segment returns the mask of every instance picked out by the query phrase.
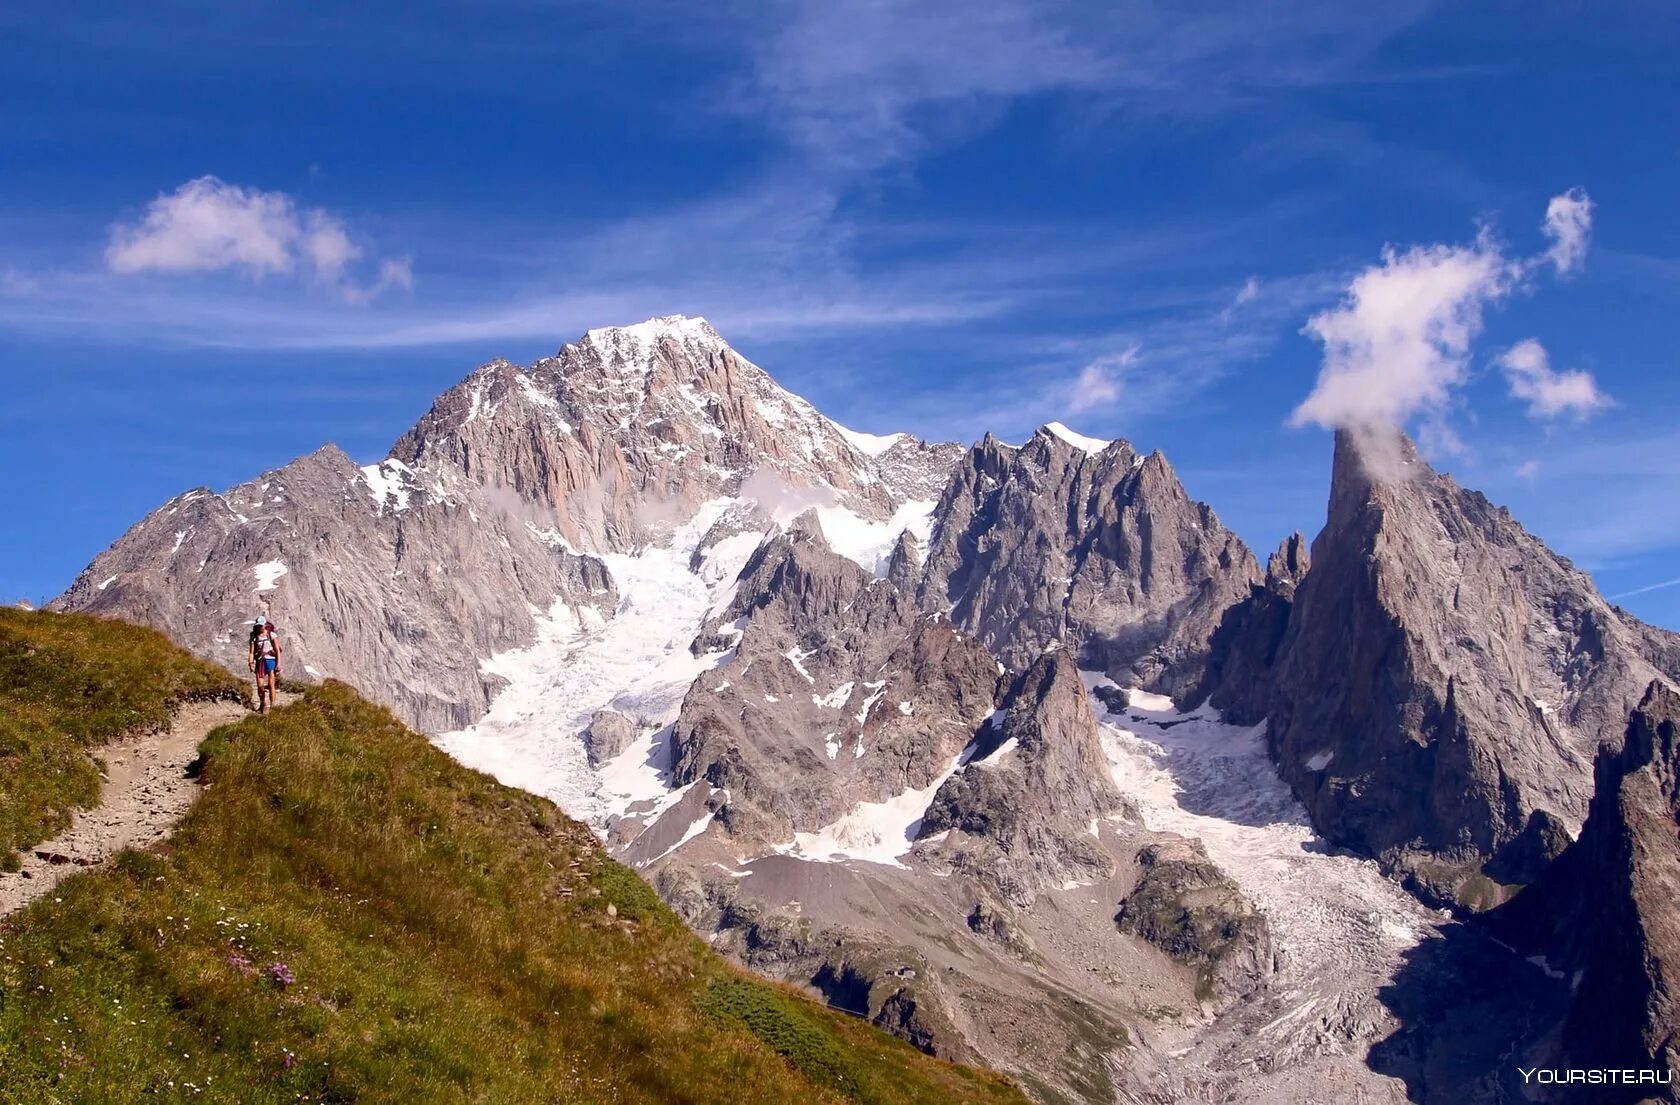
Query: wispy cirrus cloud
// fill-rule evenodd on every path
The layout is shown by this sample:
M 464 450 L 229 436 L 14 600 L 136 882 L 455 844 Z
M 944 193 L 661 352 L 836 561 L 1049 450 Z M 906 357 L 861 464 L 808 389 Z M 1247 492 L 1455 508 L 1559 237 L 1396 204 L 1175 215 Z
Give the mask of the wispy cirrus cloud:
M 382 294 L 413 287 L 413 265 L 404 257 L 377 260 L 347 218 L 282 193 L 204 176 L 161 196 L 111 230 L 104 272 L 42 271 L 27 303 L 0 304 L 0 325 L 68 327 L 139 342 L 265 347 L 391 347 L 564 337 L 577 327 L 677 311 L 707 314 L 740 334 L 860 332 L 977 319 L 1017 318 L 1054 298 L 1067 305 L 1092 286 L 1073 279 L 1105 270 L 1090 243 L 1105 238 L 1153 245 L 1162 228 L 1096 220 L 1076 232 L 1012 243 L 973 223 L 911 251 L 902 228 L 878 218 L 880 190 L 905 185 L 922 160 L 992 127 L 1014 104 L 1051 99 L 1076 131 L 1121 112 L 1171 115 L 1248 109 L 1259 97 L 1320 83 L 1361 78 L 1359 60 L 1423 8 L 1410 2 L 1354 17 L 1338 4 L 1299 1 L 1262 13 L 1206 10 L 1166 16 L 1146 3 L 1108 7 L 1010 0 L 983 6 L 891 0 L 840 7 L 812 2 L 770 5 L 750 2 L 706 11 L 684 26 L 728 65 L 697 80 L 679 108 L 688 116 L 748 120 L 769 140 L 759 167 L 714 191 L 701 181 L 682 199 L 566 225 L 507 227 L 524 248 L 507 264 L 475 260 L 472 274 L 439 272 L 437 252 L 475 242 L 471 218 L 411 239 L 426 242 L 427 287 L 413 297 Z M 1232 281 L 1203 256 L 1201 271 L 1171 276 L 1191 295 Z M 657 6 L 633 15 L 640 35 L 670 34 Z M 163 279 L 227 271 L 247 275 L 247 283 Z M 1260 286 L 1252 281 L 1228 305 L 1245 309 Z M 1166 228 L 1183 243 L 1209 227 Z M 1166 370 L 1162 349 L 1150 347 L 1149 370 Z M 502 42 L 516 57 L 527 44 Z
M 720 102 L 728 110 L 763 118 L 802 155 L 832 171 L 853 173 L 894 166 L 989 125 L 1011 100 L 1067 94 L 1082 97 L 1104 111 L 1176 116 L 1209 114 L 1249 106 L 1269 92 L 1354 80 L 1388 79 L 1359 69 L 1359 63 L 1374 47 L 1428 9 L 1416 0 L 1356 11 L 1334 3 L 1301 0 L 1250 10 L 1225 6 L 1172 8 L 1134 1 L 1094 6 L 1059 0 L 1001 0 L 980 6 L 952 0 L 878 0 L 858 6 L 803 2 L 747 9 L 748 17 L 735 24 L 751 59 L 749 71 Z

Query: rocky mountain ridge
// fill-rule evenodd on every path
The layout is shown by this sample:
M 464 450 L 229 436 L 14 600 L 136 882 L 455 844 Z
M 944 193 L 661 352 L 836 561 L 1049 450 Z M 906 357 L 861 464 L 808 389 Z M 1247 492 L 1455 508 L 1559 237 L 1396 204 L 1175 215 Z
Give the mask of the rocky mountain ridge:
M 188 648 L 242 671 L 245 627 L 267 609 L 285 626 L 293 673 L 344 677 L 424 731 L 456 729 L 479 718 L 501 683 L 479 671 L 482 660 L 533 641 L 541 618 L 557 604 L 610 618 L 619 598 L 599 558 L 656 540 L 708 499 L 751 498 L 788 517 L 813 504 L 840 509 L 862 522 L 886 522 L 905 501 L 892 487 L 923 488 L 937 479 L 952 450 L 901 438 L 877 458 L 855 447 L 849 435 L 729 348 L 705 320 L 674 317 L 590 333 L 530 368 L 492 360 L 440 397 L 383 461 L 360 468 L 332 444 L 221 494 L 197 488 L 156 509 L 92 562 L 53 606 L 132 619 L 162 629 Z
M 57 605 L 139 619 L 240 671 L 244 624 L 265 608 L 282 623 L 293 672 L 346 678 L 416 722 L 460 760 L 552 798 L 591 825 L 707 938 L 759 970 L 801 983 L 935 1053 L 976 1057 L 1021 1074 L 1042 1100 L 1401 1100 L 1412 1084 L 1365 1054 L 1402 1024 L 1382 991 L 1441 920 L 1376 875 L 1372 856 L 1429 902 L 1484 909 L 1545 878 L 1587 813 L 1598 740 L 1620 735 L 1632 698 L 1680 664 L 1680 637 L 1631 620 L 1500 510 L 1407 453 L 1408 478 L 1376 480 L 1339 436 L 1325 531 L 1286 539 L 1262 572 L 1247 547 L 1186 491 L 1164 456 L 1047 425 L 1018 447 L 988 436 L 970 448 L 850 432 L 783 390 L 700 320 L 674 317 L 592 332 L 528 368 L 493 360 L 444 394 L 381 462 L 360 468 L 331 446 L 219 496 L 201 489 L 165 504 L 94 561 Z
M 1382 859 L 1428 899 L 1487 909 L 1536 879 L 1582 822 L 1592 790 L 1592 761 L 1600 742 L 1619 743 L 1626 717 L 1651 682 L 1671 677 L 1675 635 L 1643 625 L 1604 602 L 1588 577 L 1523 530 L 1507 512 L 1432 470 L 1403 436 L 1396 451 L 1405 467 L 1400 478 L 1381 478 L 1368 471 L 1351 434 L 1337 435 L 1328 518 L 1303 576 L 1281 572 L 1226 616 L 1214 667 L 1226 673 L 1202 690 L 1237 720 L 1269 720 L 1268 738 L 1278 766 L 1330 840 Z

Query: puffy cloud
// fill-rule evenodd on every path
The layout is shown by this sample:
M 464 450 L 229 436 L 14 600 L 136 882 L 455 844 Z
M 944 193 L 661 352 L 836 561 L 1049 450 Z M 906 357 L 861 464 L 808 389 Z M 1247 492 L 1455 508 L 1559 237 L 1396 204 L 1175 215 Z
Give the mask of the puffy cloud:
M 1518 465 L 1513 472 L 1517 477 L 1527 482 L 1533 482 L 1539 475 L 1542 467 L 1539 461 L 1531 458 Z
M 1393 429 L 1421 417 L 1420 439 L 1427 452 L 1464 455 L 1466 447 L 1445 420 L 1456 390 L 1466 382 L 1471 348 L 1482 327 L 1484 313 L 1549 263 L 1561 274 L 1578 269 L 1590 235 L 1592 203 L 1583 190 L 1575 189 L 1551 199 L 1543 226 L 1552 245 L 1541 255 L 1514 259 L 1485 231 L 1467 245 L 1434 244 L 1406 249 L 1384 248 L 1381 262 L 1356 275 L 1339 305 L 1310 317 L 1303 331 L 1323 343 L 1323 362 L 1314 388 L 1291 415 L 1291 425 L 1313 424 L 1354 431 L 1378 467 L 1395 458 Z M 1588 373 L 1553 371 L 1542 346 L 1531 339 L 1509 349 L 1498 360 L 1514 396 L 1526 402 L 1531 417 L 1550 418 L 1568 412 L 1583 416 L 1609 403 Z
M 320 208 L 300 208 L 290 195 L 239 186 L 206 174 L 154 199 L 136 221 L 112 226 L 104 258 L 109 269 L 120 274 L 163 273 L 168 275 L 241 269 L 253 278 L 300 273 L 338 290 L 353 302 L 367 299 L 390 287 L 412 287 L 412 272 L 408 261 L 382 261 L 378 280 L 365 288 L 348 279 L 349 269 L 364 256 L 341 219 Z
M 295 206 L 287 195 L 241 188 L 208 175 L 185 183 L 174 192 L 157 196 L 137 223 L 113 226 L 106 254 L 107 265 L 116 273 L 152 272 L 179 273 L 240 267 L 257 276 L 291 271 L 296 260 L 294 251 L 301 231 Z
M 1239 290 L 1234 299 L 1234 305 L 1242 305 L 1253 301 L 1260 295 L 1261 284 L 1258 278 L 1250 275 Z
M 1591 373 L 1576 370 L 1560 371 L 1552 368 L 1548 352 L 1538 340 L 1530 338 L 1517 343 L 1500 355 L 1496 362 L 1504 374 L 1513 396 L 1524 401 L 1531 417 L 1553 418 L 1566 413 L 1584 417 L 1610 404 L 1611 400 L 1600 389 Z
M 1543 225 L 1544 232 L 1552 243 L 1543 258 L 1551 262 L 1559 274 L 1569 274 L 1579 269 L 1583 263 L 1591 233 L 1593 204 L 1586 192 L 1578 187 L 1552 198 L 1548 205 Z
M 1100 358 L 1086 365 L 1069 387 L 1066 405 L 1068 414 L 1076 414 L 1115 403 L 1121 397 L 1125 371 L 1137 362 L 1140 350 L 1138 346 L 1134 345 L 1120 353 Z
M 1470 245 L 1428 245 L 1400 251 L 1387 247 L 1380 263 L 1355 276 L 1342 303 L 1311 318 L 1303 331 L 1324 343 L 1323 364 L 1314 389 L 1292 414 L 1291 423 L 1360 430 L 1399 425 L 1420 412 L 1438 412 L 1446 406 L 1453 389 L 1464 382 L 1471 343 L 1481 329 L 1484 307 L 1508 294 L 1518 275 L 1497 244 L 1484 234 Z

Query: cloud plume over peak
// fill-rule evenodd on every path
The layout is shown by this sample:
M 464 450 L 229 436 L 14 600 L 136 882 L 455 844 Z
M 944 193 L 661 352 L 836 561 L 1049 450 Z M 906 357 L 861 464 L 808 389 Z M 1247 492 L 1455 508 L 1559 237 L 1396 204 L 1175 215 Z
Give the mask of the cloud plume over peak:
M 1294 409 L 1290 424 L 1350 429 L 1368 440 L 1386 438 L 1388 430 L 1422 417 L 1426 434 L 1440 452 L 1461 452 L 1463 447 L 1444 418 L 1456 392 L 1467 380 L 1471 349 L 1482 328 L 1484 314 L 1548 264 L 1562 275 L 1579 268 L 1591 231 L 1591 201 L 1583 190 L 1574 189 L 1551 199 L 1543 226 L 1552 245 L 1540 255 L 1515 259 L 1485 230 L 1469 244 L 1431 244 L 1404 249 L 1385 248 L 1380 262 L 1354 276 L 1341 303 L 1310 318 L 1303 331 L 1323 343 L 1323 362 L 1313 391 Z M 1498 361 L 1514 397 L 1524 401 L 1532 418 L 1551 418 L 1566 412 L 1583 416 L 1609 403 L 1588 373 L 1553 371 L 1541 343 L 1531 338 L 1512 347 Z
M 1290 417 L 1292 425 L 1356 428 L 1401 424 L 1415 414 L 1444 408 L 1453 389 L 1464 381 L 1470 346 L 1481 328 L 1484 308 L 1509 293 L 1519 275 L 1496 242 L 1485 234 L 1469 245 L 1423 245 L 1402 251 L 1385 248 L 1381 262 L 1354 277 L 1341 304 L 1311 317 L 1303 331 L 1324 343 L 1324 360 L 1316 386 Z

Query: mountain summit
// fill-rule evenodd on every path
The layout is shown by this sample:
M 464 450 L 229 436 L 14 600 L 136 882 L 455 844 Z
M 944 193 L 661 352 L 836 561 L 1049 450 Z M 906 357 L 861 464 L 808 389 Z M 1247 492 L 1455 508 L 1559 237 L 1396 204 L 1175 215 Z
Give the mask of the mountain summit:
M 196 488 L 160 506 L 93 562 L 54 605 L 153 624 L 193 650 L 241 671 L 245 628 L 255 614 L 271 610 L 286 632 L 293 673 L 345 678 L 429 732 L 458 728 L 480 718 L 500 683 L 480 673 L 480 661 L 536 639 L 539 618 L 559 604 L 581 617 L 609 618 L 620 596 L 599 557 L 663 540 L 709 501 L 751 499 L 770 517 L 789 518 L 812 505 L 835 509 L 864 526 L 885 524 L 912 494 L 939 482 L 955 448 L 935 449 L 904 435 L 874 455 L 853 446 L 853 437 L 739 355 L 703 320 L 673 316 L 626 327 L 598 329 L 529 368 L 492 360 L 445 393 L 381 462 L 359 467 L 332 444 L 221 494 Z

